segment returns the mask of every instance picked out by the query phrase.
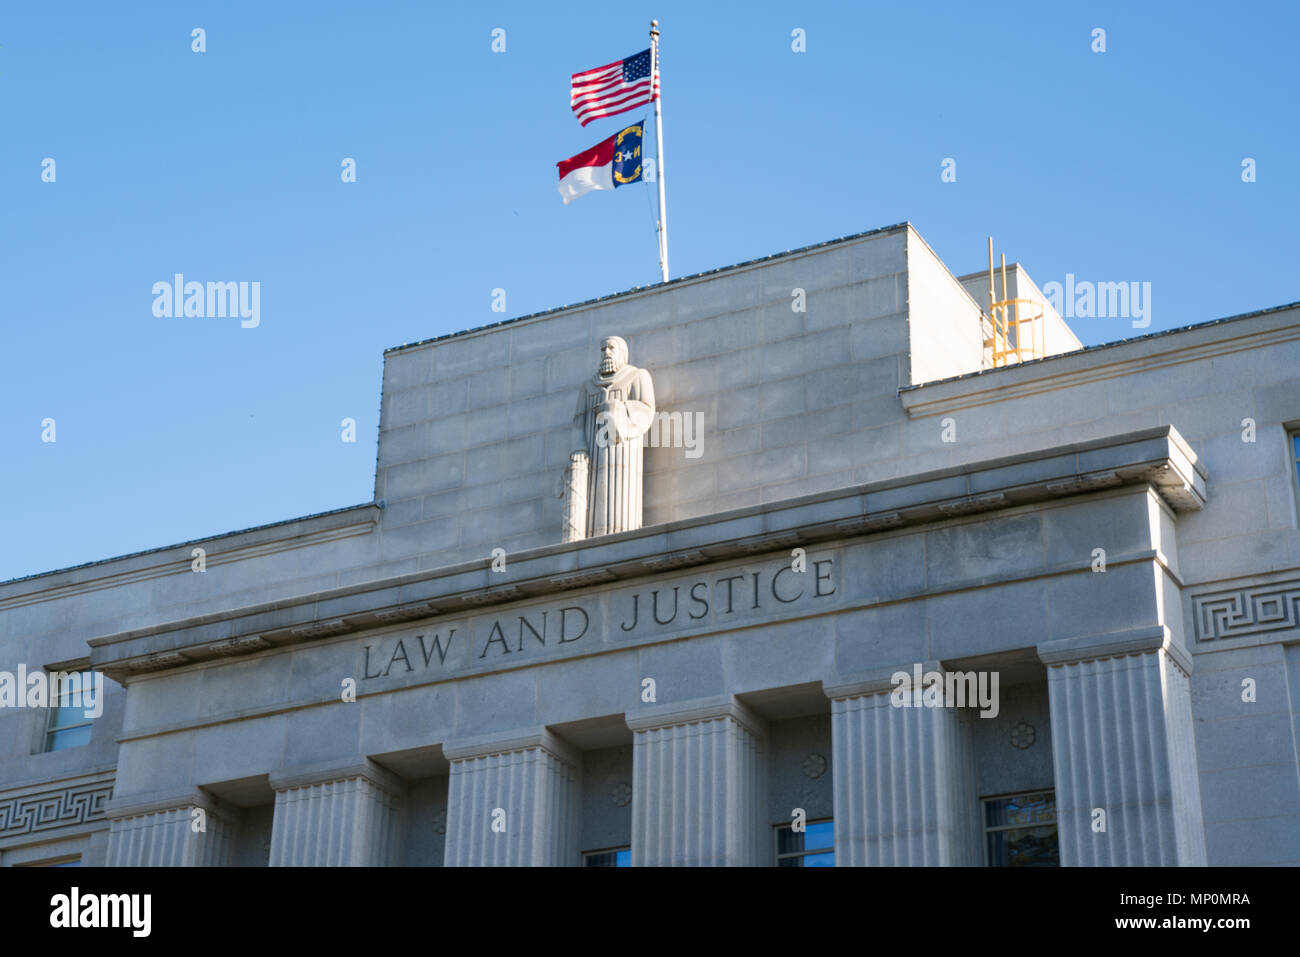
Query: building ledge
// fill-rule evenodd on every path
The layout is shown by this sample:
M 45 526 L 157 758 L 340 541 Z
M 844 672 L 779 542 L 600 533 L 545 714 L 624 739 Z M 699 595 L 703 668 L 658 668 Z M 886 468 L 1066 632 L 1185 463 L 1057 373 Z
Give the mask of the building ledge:
M 943 414 L 964 409 L 1058 390 L 1251 349 L 1263 348 L 1300 338 L 1300 302 L 1266 310 L 1049 356 L 1024 363 L 900 388 L 898 395 L 912 419 Z
M 206 553 L 206 565 L 213 567 L 288 550 L 304 548 L 356 534 L 368 533 L 377 525 L 382 507 L 375 503 L 365 503 L 318 514 L 299 517 L 56 570 L 0 582 L 0 611 L 23 605 L 60 599 L 69 596 L 166 576 L 190 566 L 193 548 L 202 547 Z

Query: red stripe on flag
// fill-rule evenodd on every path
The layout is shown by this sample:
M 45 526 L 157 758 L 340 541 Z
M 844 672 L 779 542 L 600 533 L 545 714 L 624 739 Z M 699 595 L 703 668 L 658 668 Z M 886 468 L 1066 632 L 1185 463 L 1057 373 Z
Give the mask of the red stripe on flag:
M 643 79 L 635 84 L 606 95 L 599 97 L 578 99 L 573 105 L 574 112 L 580 112 L 592 106 L 613 105 L 624 101 L 631 96 L 646 95 L 651 89 L 650 79 Z
M 583 126 L 595 118 L 616 115 L 653 101 L 654 97 L 650 95 L 650 90 L 648 85 L 643 88 L 630 92 L 628 96 L 609 100 L 580 109 L 575 106 L 574 111 Z
M 603 66 L 572 74 L 572 78 L 576 80 L 577 78 L 604 71 L 616 67 L 618 67 L 621 72 L 623 61 L 619 60 Z
M 598 144 L 568 159 L 557 163 L 560 178 L 562 179 L 575 169 L 583 167 L 591 167 L 608 165 L 613 162 L 614 147 L 617 133 Z
M 581 81 L 575 80 L 571 83 L 574 89 L 587 89 L 597 87 L 604 84 L 621 80 L 622 72 L 621 67 L 619 70 L 585 79 Z
M 582 100 L 600 96 L 611 90 L 616 90 L 623 86 L 622 80 L 616 80 L 601 86 L 594 86 L 590 88 L 585 88 L 580 90 L 576 88 L 571 92 L 571 98 L 578 100 Z

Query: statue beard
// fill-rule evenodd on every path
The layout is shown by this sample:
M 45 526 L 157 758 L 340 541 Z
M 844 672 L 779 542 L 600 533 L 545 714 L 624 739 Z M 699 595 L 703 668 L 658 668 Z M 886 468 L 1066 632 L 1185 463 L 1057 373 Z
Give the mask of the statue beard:
M 618 371 L 618 367 L 616 359 L 612 356 L 603 358 L 601 362 L 599 371 L 602 376 L 610 376 L 614 374 Z

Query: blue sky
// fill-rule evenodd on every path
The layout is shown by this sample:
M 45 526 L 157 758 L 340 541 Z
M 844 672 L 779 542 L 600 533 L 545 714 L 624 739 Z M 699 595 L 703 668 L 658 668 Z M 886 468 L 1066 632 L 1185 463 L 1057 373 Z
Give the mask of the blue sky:
M 981 269 L 988 234 L 1041 285 L 1071 273 L 1082 279 L 1152 283 L 1152 332 L 1297 300 L 1297 5 L 962 4 L 660 3 L 635 11 L 616 5 L 598 16 L 539 13 L 536 4 L 171 3 L 7 5 L 0 27 L 0 580 L 367 501 L 372 495 L 383 349 L 658 281 L 650 185 L 560 203 L 554 164 L 618 130 L 634 113 L 580 127 L 568 110 L 568 75 L 644 49 L 650 16 L 661 19 L 672 275 L 685 275 L 909 219 L 955 273 Z M 154 317 L 152 286 L 179 271 L 191 279 L 261 282 L 261 324 Z M 1135 335 L 1126 319 L 1076 319 L 1074 329 L 1087 344 Z M 358 421 L 356 444 L 338 440 L 345 415 Z M 340 182 L 342 158 L 357 160 L 357 183 Z M 1242 158 L 1257 160 L 1257 183 L 1241 182 Z M 956 159 L 957 182 L 940 182 L 943 158 Z M 506 316 L 489 310 L 496 287 L 506 289 Z M 191 52 L 192 28 L 205 29 L 207 53 Z M 506 29 L 506 53 L 491 52 L 491 30 Z M 56 443 L 40 441 L 44 418 L 56 419 Z M 1091 52 L 1095 27 L 1106 29 L 1106 53 Z M 793 29 L 806 31 L 806 53 L 791 52 Z M 44 158 L 56 160 L 56 182 L 41 182 Z

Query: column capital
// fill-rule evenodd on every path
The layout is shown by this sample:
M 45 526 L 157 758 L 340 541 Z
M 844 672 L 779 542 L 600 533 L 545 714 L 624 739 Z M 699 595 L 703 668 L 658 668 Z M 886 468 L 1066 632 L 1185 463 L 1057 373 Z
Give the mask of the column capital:
M 654 705 L 627 712 L 625 718 L 628 727 L 635 732 L 722 718 L 731 718 L 757 737 L 765 738 L 768 730 L 768 723 L 731 694 L 714 697 Z
M 240 812 L 212 795 L 193 786 L 118 798 L 106 803 L 106 817 L 110 823 L 106 861 L 109 866 L 224 866 L 229 863 L 231 847 L 230 838 L 240 819 Z
M 1183 673 L 1190 676 L 1193 667 L 1191 655 L 1179 644 L 1174 642 L 1168 626 L 1156 625 L 1101 634 L 1049 641 L 1038 645 L 1036 649 L 1039 659 L 1050 667 L 1085 661 L 1164 651 Z
M 222 817 L 231 817 L 230 809 L 215 796 L 195 787 L 180 788 L 119 797 L 115 795 L 103 804 L 105 817 L 110 820 L 139 816 L 173 810 L 200 807 L 205 813 Z
M 368 758 L 361 758 L 354 762 L 344 765 L 332 764 L 310 765 L 282 770 L 269 775 L 270 786 L 277 791 L 283 791 L 333 782 L 362 778 L 379 788 L 394 795 L 402 794 L 403 780 L 399 776 L 383 768 Z
M 578 766 L 581 762 L 580 753 L 544 726 L 537 726 L 463 738 L 443 745 L 444 756 L 450 761 L 455 761 L 534 749 L 544 750 L 568 765 Z
M 868 696 L 890 692 L 896 687 L 894 676 L 901 672 L 911 677 L 915 667 L 919 664 L 923 674 L 930 672 L 946 674 L 948 669 L 939 660 L 933 660 L 918 662 L 914 660 L 896 666 L 849 674 L 839 674 L 823 679 L 823 692 L 828 698 L 836 699 Z

